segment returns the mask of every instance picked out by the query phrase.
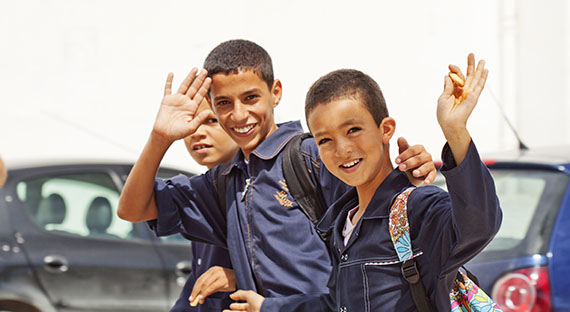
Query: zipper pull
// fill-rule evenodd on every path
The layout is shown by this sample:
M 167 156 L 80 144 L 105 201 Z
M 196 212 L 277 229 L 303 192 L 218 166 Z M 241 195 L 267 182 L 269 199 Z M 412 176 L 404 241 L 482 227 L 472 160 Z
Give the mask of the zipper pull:
M 242 192 L 241 201 L 243 202 L 244 200 L 251 183 L 251 178 L 248 178 L 245 180 L 246 184 L 244 188 L 244 191 Z

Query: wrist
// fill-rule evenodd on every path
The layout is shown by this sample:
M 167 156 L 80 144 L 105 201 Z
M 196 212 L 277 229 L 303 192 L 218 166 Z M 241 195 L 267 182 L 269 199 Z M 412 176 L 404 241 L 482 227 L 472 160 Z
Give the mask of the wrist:
M 148 144 L 154 148 L 158 148 L 157 149 L 166 151 L 172 144 L 175 141 L 161 134 L 154 130 L 153 130 L 150 135 L 150 136 L 148 140 Z

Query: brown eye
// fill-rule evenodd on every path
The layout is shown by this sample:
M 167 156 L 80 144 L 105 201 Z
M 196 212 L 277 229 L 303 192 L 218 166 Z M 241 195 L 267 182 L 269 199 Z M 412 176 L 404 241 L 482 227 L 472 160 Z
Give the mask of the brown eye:
M 327 138 L 323 138 L 325 139 L 322 139 L 318 141 L 318 145 L 321 145 L 330 141 L 331 140 Z
M 357 132 L 361 130 L 361 128 L 357 127 L 353 127 L 349 129 L 348 131 L 349 135 L 351 133 Z

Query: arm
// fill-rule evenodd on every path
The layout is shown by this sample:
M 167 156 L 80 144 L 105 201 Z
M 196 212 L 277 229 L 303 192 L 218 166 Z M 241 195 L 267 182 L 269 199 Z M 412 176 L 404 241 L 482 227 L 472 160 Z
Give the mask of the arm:
M 446 178 L 448 194 L 435 188 L 418 188 L 410 197 L 411 207 L 421 207 L 415 216 L 411 229 L 421 229 L 421 234 L 413 233 L 412 237 L 421 237 L 420 247 L 427 255 L 433 265 L 439 267 L 442 273 L 453 272 L 482 250 L 491 240 L 499 229 L 502 217 L 492 177 L 480 158 L 476 148 L 466 128 L 466 122 L 476 104 L 485 83 L 487 74 L 482 60 L 475 71 L 474 67 L 474 57 L 471 53 L 468 58 L 468 75 L 459 93 L 449 77 L 445 76 L 445 88 L 438 101 L 437 116 L 443 132 L 448 141 L 442 153 L 443 166 L 441 172 Z M 461 70 L 454 66 L 450 66 L 450 70 L 462 78 Z
M 211 82 L 210 78 L 206 78 L 207 73 L 203 71 L 196 76 L 197 69 L 193 69 L 184 80 L 175 94 L 171 93 L 173 74 L 169 74 L 166 83 L 163 99 L 150 136 L 142 152 L 130 173 L 121 194 L 117 213 L 120 218 L 133 222 L 145 221 L 157 218 L 157 210 L 154 198 L 154 180 L 161 161 L 167 150 L 174 141 L 185 137 L 195 132 L 198 127 L 206 118 L 209 112 L 204 110 L 200 114 L 195 115 L 198 106 L 206 94 Z

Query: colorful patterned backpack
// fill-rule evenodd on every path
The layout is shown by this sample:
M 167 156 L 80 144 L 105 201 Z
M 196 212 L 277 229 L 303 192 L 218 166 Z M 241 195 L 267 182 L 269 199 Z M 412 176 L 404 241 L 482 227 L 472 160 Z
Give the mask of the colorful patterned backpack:
M 435 310 L 427 295 L 420 276 L 412 251 L 409 223 L 407 213 L 407 201 L 409 195 L 416 187 L 410 187 L 398 195 L 394 201 L 390 210 L 389 225 L 389 229 L 394 247 L 402 264 L 401 272 L 404 278 L 409 284 L 413 299 L 417 309 L 421 312 L 434 312 Z M 477 285 L 477 279 L 468 271 L 463 266 L 463 270 L 459 269 L 457 275 L 455 282 L 450 292 L 451 312 L 502 312 L 498 305 L 484 292 Z

